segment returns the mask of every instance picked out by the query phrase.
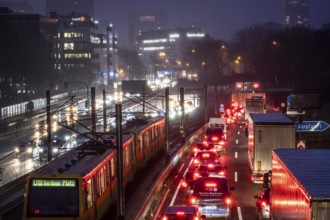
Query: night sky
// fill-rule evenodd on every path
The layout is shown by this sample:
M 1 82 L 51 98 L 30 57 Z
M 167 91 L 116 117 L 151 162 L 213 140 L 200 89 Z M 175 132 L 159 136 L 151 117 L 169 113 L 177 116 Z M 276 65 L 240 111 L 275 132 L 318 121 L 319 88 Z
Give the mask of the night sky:
M 169 20 L 169 26 L 174 28 L 184 23 L 194 21 L 206 23 L 207 31 L 213 38 L 226 40 L 230 40 L 234 33 L 244 28 L 257 23 L 261 24 L 270 21 L 282 24 L 283 14 L 284 16 L 283 0 L 95 0 L 96 4 L 95 9 L 95 19 L 103 23 L 113 23 L 114 27 L 117 28 L 119 36 L 118 40 L 120 45 L 124 45 L 127 43 L 128 15 L 137 10 L 150 10 L 154 9 L 161 10 L 168 14 Z M 330 22 L 330 0 L 310 0 L 310 23 L 312 28 L 319 28 L 325 23 Z M 30 0 L 39 12 L 43 12 L 44 0 Z

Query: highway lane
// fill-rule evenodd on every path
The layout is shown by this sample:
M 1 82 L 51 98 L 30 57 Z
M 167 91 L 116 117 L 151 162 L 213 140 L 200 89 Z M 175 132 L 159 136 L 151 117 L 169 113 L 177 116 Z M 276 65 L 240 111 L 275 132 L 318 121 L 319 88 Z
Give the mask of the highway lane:
M 231 194 L 234 201 L 232 209 L 232 220 L 248 220 L 256 218 L 255 204 L 256 200 L 254 196 L 259 194 L 262 189 L 261 185 L 252 184 L 250 180 L 250 175 L 248 163 L 247 143 L 247 139 L 244 134 L 244 126 L 240 124 L 235 124 L 228 132 L 229 139 L 226 143 L 228 146 L 228 151 L 221 155 L 220 159 L 227 168 L 227 176 L 230 187 L 235 187 Z M 177 173 L 172 174 L 170 178 L 173 178 L 173 187 L 170 188 L 166 197 L 165 197 L 162 205 L 159 209 L 154 219 L 159 219 L 169 205 L 178 204 L 187 204 L 187 199 L 179 188 L 182 177 L 187 170 L 192 157 L 190 155 Z

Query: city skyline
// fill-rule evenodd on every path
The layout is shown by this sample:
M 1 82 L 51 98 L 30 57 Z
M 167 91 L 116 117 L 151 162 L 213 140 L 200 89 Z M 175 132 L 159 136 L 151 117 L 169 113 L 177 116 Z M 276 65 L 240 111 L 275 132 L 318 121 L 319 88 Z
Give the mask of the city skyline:
M 224 40 L 229 40 L 233 37 L 234 33 L 244 28 L 254 24 L 260 24 L 268 22 L 275 22 L 283 25 L 284 17 L 284 0 L 266 0 L 268 1 L 252 0 L 248 1 L 240 0 L 231 1 L 227 0 L 209 0 L 205 1 L 195 0 L 182 0 L 178 1 L 170 0 L 165 1 L 155 0 L 123 0 L 119 1 L 109 0 L 95 0 L 95 19 L 100 21 L 100 23 L 112 23 L 118 32 L 118 39 L 119 45 L 128 45 L 128 16 L 138 10 L 163 10 L 168 14 L 170 27 L 175 28 L 183 24 L 198 22 L 205 23 L 207 28 L 205 31 L 209 33 L 211 37 Z M 320 28 L 324 24 L 330 22 L 330 0 L 314 0 L 310 2 L 310 28 Z M 33 5 L 36 13 L 45 14 L 45 1 L 41 0 L 28 0 Z

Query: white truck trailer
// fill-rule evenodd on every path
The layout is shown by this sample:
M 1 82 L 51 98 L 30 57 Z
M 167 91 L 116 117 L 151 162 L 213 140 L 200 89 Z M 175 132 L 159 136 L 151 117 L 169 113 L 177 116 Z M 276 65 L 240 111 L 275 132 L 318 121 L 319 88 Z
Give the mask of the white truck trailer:
M 293 121 L 285 115 L 280 113 L 250 113 L 248 119 L 247 131 L 248 139 L 248 152 L 249 162 L 251 173 L 251 181 L 254 183 L 263 183 L 263 174 L 267 172 L 271 169 L 272 165 L 272 150 L 279 148 L 295 148 L 296 142 L 295 137 L 296 133 L 295 122 Z
M 272 152 L 272 157 L 273 161 L 272 168 L 270 198 L 270 212 L 272 219 L 281 220 L 326 220 L 330 219 L 330 159 L 330 149 L 307 149 L 303 150 L 293 149 L 277 149 Z

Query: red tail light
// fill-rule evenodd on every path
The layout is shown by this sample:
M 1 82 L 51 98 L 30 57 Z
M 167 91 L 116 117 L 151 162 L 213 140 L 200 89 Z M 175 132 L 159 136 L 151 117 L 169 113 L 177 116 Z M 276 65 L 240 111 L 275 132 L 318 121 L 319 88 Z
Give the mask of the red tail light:
M 192 197 L 190 200 L 191 204 L 196 204 L 198 200 L 196 199 L 198 198 Z
M 176 215 L 184 215 L 187 214 L 183 211 L 178 211 L 177 210 Z
M 218 174 L 218 175 L 225 176 L 225 172 L 224 171 L 220 171 Z
M 194 164 L 198 164 L 199 162 L 199 160 L 198 159 L 194 159 L 193 163 L 194 161 Z
M 164 216 L 160 219 L 163 220 L 168 220 L 168 217 L 166 216 Z
M 225 198 L 225 204 L 228 205 L 228 206 L 232 204 L 232 201 L 230 197 L 226 197 L 228 198 Z
M 222 141 L 221 140 L 220 145 L 224 145 L 224 141 Z
M 218 141 L 219 138 L 215 136 L 214 136 L 210 139 L 213 141 Z
M 194 178 L 198 178 L 202 176 L 198 173 L 194 173 Z
M 185 188 L 187 187 L 187 185 L 186 181 L 183 181 L 181 184 L 182 187 Z
M 206 183 L 205 186 L 208 187 L 217 187 L 217 184 L 215 183 Z
M 195 149 L 193 150 L 195 153 L 199 151 L 198 150 L 197 148 L 193 148 Z

